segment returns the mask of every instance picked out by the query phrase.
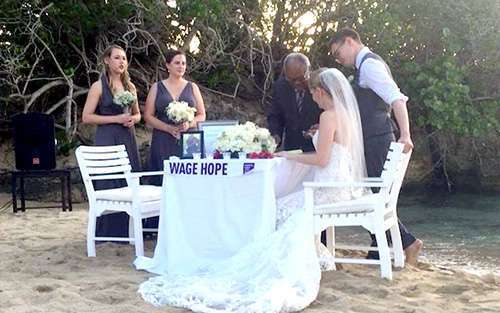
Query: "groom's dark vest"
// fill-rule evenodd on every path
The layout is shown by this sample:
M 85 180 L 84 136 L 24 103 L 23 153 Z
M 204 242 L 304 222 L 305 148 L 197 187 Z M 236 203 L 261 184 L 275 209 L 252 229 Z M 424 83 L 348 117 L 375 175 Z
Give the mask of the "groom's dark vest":
M 360 74 L 361 68 L 365 60 L 372 58 L 381 61 L 386 67 L 391 77 L 392 75 L 388 67 L 381 57 L 373 53 L 367 53 L 362 59 L 359 66 L 356 70 L 354 78 L 353 87 L 359 106 L 363 135 L 365 139 L 372 137 L 394 132 L 397 130 L 396 124 L 391 118 L 391 106 L 387 104 L 370 88 L 364 88 L 359 85 Z

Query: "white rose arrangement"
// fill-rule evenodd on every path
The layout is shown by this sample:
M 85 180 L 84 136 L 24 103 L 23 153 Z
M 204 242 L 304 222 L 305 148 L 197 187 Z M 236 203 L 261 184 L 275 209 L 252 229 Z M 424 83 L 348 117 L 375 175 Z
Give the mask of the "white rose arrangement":
M 192 122 L 194 119 L 196 111 L 196 108 L 190 107 L 188 103 L 184 101 L 171 101 L 165 110 L 166 115 L 175 123 L 180 124 L 186 122 Z
M 276 149 L 276 144 L 268 129 L 257 127 L 253 122 L 246 122 L 245 124 L 232 126 L 221 133 L 217 139 L 215 146 L 218 151 L 223 152 L 229 151 L 234 152 L 257 153 L 263 151 L 271 153 Z
M 113 101 L 116 104 L 125 109 L 129 107 L 135 102 L 137 98 L 135 94 L 129 91 L 124 90 L 119 92 L 114 96 Z

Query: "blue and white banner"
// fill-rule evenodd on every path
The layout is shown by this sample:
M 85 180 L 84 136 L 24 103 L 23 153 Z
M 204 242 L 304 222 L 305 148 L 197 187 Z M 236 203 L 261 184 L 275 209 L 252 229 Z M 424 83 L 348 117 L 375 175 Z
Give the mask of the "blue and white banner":
M 248 175 L 260 171 L 272 168 L 273 164 L 273 160 L 245 159 L 218 160 L 208 159 L 194 160 L 178 159 L 172 159 L 164 161 L 164 169 L 167 175 L 198 176 L 226 176 L 230 177 Z

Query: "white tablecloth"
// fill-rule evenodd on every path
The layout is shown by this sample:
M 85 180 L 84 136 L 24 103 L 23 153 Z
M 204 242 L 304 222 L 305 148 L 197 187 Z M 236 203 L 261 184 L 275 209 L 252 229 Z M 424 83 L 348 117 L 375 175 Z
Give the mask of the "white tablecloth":
M 136 267 L 156 274 L 189 273 L 198 270 L 200 266 L 224 260 L 233 255 L 241 248 L 254 241 L 265 237 L 274 231 L 276 210 L 275 193 L 275 182 L 282 194 L 290 192 L 289 184 L 275 178 L 277 167 L 284 171 L 290 170 L 290 165 L 280 158 L 259 160 L 241 159 L 221 160 L 183 160 L 165 161 L 162 208 L 159 227 L 158 239 L 153 258 L 140 257 L 135 260 Z

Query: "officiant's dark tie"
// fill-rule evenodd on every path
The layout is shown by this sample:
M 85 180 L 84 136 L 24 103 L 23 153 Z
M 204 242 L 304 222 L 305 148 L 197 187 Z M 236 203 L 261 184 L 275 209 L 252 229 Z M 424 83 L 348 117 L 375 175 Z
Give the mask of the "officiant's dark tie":
M 295 90 L 296 96 L 297 110 L 300 114 L 301 112 L 303 107 L 303 103 L 305 92 L 306 91 L 302 90 L 297 89 Z

